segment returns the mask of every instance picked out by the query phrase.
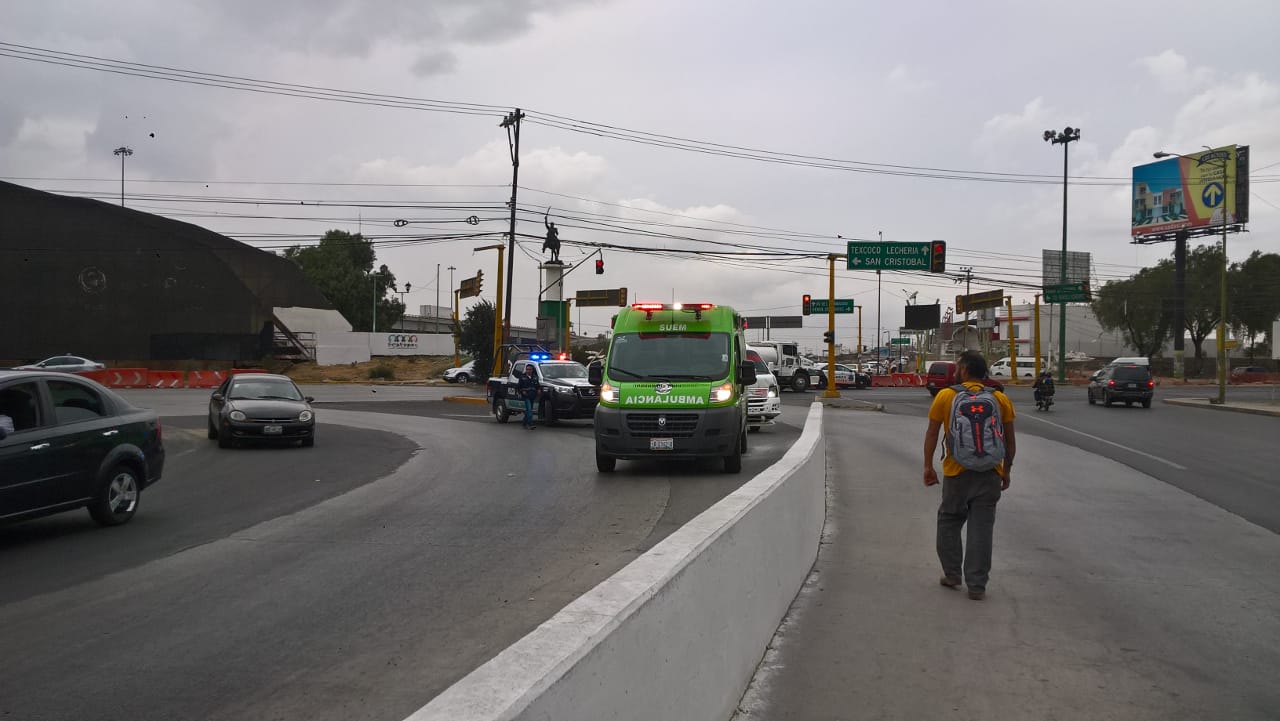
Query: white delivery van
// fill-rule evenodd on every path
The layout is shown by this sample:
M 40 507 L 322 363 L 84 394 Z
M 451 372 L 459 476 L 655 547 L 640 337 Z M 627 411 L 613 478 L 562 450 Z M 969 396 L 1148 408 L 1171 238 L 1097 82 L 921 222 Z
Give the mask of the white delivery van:
M 1004 357 L 989 366 L 989 377 L 996 379 L 1012 379 L 1012 357 Z M 1035 379 L 1035 357 L 1017 357 L 1017 375 L 1019 379 Z M 1040 370 L 1054 370 L 1047 357 L 1042 357 L 1040 363 Z

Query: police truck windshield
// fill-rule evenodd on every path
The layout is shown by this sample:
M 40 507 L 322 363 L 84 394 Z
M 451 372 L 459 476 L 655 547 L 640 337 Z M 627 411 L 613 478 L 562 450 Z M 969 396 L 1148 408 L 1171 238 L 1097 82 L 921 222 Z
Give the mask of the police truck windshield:
M 615 336 L 609 359 L 610 368 L 626 369 L 628 376 L 643 380 L 721 380 L 730 374 L 729 335 L 722 333 L 620 333 Z

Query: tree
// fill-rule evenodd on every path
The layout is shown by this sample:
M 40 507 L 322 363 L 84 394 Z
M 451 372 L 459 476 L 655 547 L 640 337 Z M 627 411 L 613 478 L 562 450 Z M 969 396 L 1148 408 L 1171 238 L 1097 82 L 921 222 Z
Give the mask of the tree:
M 395 277 L 385 264 L 373 273 L 376 254 L 372 243 L 360 235 L 338 230 L 329 230 L 315 246 L 294 246 L 287 249 L 283 255 L 298 264 L 309 281 L 323 294 L 357 331 L 372 331 L 373 308 L 376 297 L 377 311 L 377 327 L 391 329 L 405 314 L 405 304 L 398 299 L 385 297 L 388 290 L 397 291 Z
M 1276 283 L 1280 275 L 1280 254 L 1264 254 L 1256 250 L 1245 261 L 1233 265 L 1228 275 L 1229 306 L 1228 311 L 1230 323 L 1237 336 L 1250 340 L 1249 351 L 1251 355 L 1256 351 L 1256 337 L 1269 333 L 1273 322 L 1280 314 L 1280 283 Z
M 494 323 L 496 315 L 494 305 L 488 301 L 482 301 L 471 306 L 466 312 L 457 329 L 459 347 L 475 361 L 475 369 L 478 374 L 487 374 L 493 369 L 494 353 Z
M 1172 265 L 1167 269 L 1159 265 L 1153 268 L 1144 268 L 1128 279 L 1106 283 L 1097 293 L 1091 307 L 1101 326 L 1107 330 L 1121 330 L 1128 344 L 1145 356 L 1158 355 L 1169 337 L 1172 324 L 1171 300 L 1173 283 Z
M 1221 273 L 1223 256 L 1219 246 L 1210 243 L 1190 250 L 1187 256 L 1185 306 L 1185 327 L 1194 346 L 1196 363 L 1196 375 L 1204 372 L 1204 353 L 1203 344 L 1209 334 L 1216 331 L 1221 309 Z M 1173 271 L 1174 265 L 1172 259 L 1161 260 L 1157 266 Z

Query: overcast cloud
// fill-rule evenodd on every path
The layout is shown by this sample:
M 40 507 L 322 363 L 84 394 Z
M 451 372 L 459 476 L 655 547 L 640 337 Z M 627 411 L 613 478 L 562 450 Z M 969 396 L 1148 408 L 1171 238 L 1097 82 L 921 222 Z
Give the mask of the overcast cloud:
M 1123 179 L 1158 150 L 1187 152 L 1228 143 L 1252 145 L 1252 232 L 1230 241 L 1233 260 L 1257 249 L 1280 253 L 1280 165 L 1280 123 L 1280 4 L 1224 1 L 1211 8 L 1214 18 L 1230 18 L 1230 37 L 1222 38 L 1200 3 L 1076 2 L 1067 14 L 1057 4 L 1008 1 L 902 4 L 644 0 L 278 0 L 118 0 L 112 3 L 16 0 L 0 4 L 0 41 L 150 64 L 357 91 L 524 108 L 617 126 L 741 146 L 865 162 L 993 172 L 1060 174 L 1063 152 L 1040 138 L 1045 128 L 1082 127 L 1083 139 L 1070 147 L 1072 175 Z M 275 233 L 317 236 L 334 227 L 380 234 L 458 230 L 474 211 L 483 230 L 501 232 L 512 171 L 500 109 L 477 117 L 325 102 L 119 76 L 0 56 L 0 175 L 46 190 L 119 192 L 118 145 L 135 149 L 126 166 L 128 192 L 321 200 L 498 204 L 482 211 L 213 204 L 138 198 L 127 203 L 241 237 Z M 1035 292 L 1010 284 L 1038 280 L 1040 249 L 1061 246 L 1061 186 L 927 179 L 768 164 L 638 145 L 526 122 L 522 137 L 521 204 L 633 228 L 790 250 L 842 252 L 844 238 L 950 241 L 949 266 L 1004 280 L 1019 302 Z M 752 315 L 797 315 L 801 293 L 826 291 L 826 273 L 818 262 L 667 258 L 606 249 L 606 276 L 584 269 L 570 276 L 568 290 L 626 286 L 634 298 L 730 303 Z M 1093 252 L 1098 282 L 1126 275 L 1172 251 L 1129 244 L 1129 188 L 1122 179 L 1115 185 L 1071 186 L 1069 248 Z M 437 264 L 456 280 L 486 269 L 485 295 L 492 300 L 495 254 L 471 252 L 488 239 L 385 248 L 378 255 L 412 286 L 409 308 L 435 303 Z M 943 277 L 884 275 L 882 325 L 897 328 L 906 295 L 951 305 L 957 286 Z M 561 218 L 563 239 L 662 248 L 713 248 L 673 239 L 617 234 Z M 515 322 L 532 326 L 537 302 L 536 242 L 516 257 Z M 839 270 L 836 294 L 865 304 L 863 342 L 873 343 L 876 305 L 875 275 Z M 611 310 L 574 310 L 587 332 L 603 332 Z M 729 234 L 743 224 L 823 236 Z M 840 316 L 837 336 L 852 346 L 857 317 Z M 411 187 L 270 184 L 279 182 L 415 184 Z M 822 331 L 816 319 L 796 337 L 814 346 Z M 520 232 L 541 234 L 541 220 L 530 217 Z M 583 260 L 586 252 L 569 247 L 564 260 Z M 412 222 L 403 232 L 390 225 L 399 216 Z

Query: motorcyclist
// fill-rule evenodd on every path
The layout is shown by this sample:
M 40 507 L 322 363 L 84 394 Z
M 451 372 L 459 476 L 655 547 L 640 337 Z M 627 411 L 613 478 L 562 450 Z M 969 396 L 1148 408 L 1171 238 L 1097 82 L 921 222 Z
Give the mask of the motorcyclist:
M 1043 370 L 1033 384 L 1034 394 L 1034 399 L 1038 406 L 1047 399 L 1051 399 L 1055 392 L 1055 385 L 1049 370 Z

